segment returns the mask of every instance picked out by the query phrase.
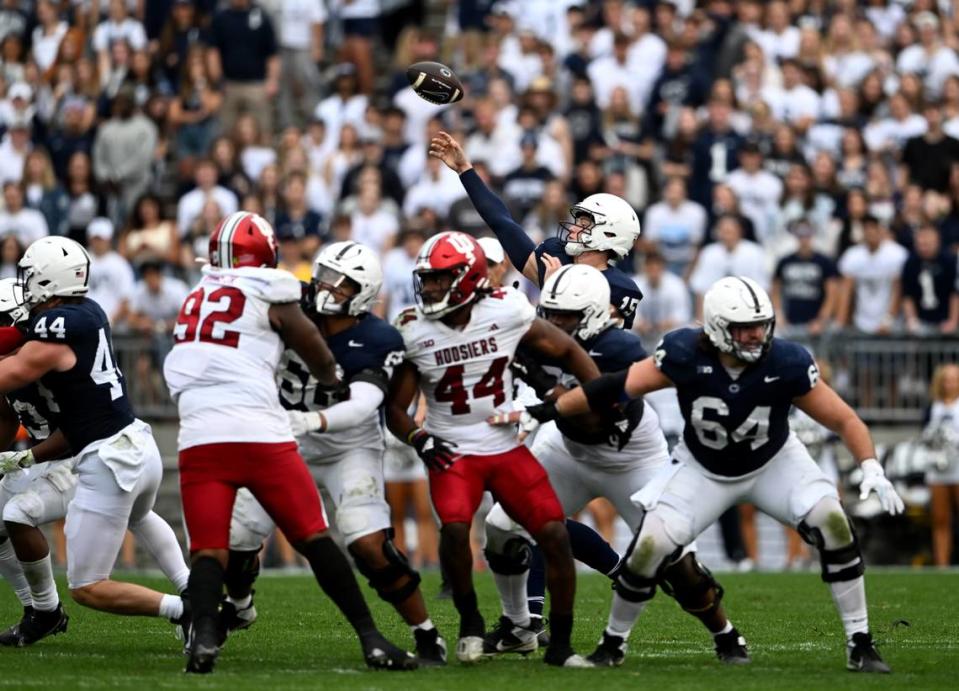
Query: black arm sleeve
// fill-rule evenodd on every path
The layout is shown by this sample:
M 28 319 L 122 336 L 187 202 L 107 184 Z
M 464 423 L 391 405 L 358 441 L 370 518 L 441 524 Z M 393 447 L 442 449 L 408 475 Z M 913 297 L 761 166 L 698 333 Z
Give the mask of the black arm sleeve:
M 534 252 L 535 246 L 522 227 L 512 218 L 507 207 L 484 183 L 473 168 L 460 175 L 461 181 L 472 203 L 484 221 L 492 230 L 515 268 L 522 273 L 530 255 Z

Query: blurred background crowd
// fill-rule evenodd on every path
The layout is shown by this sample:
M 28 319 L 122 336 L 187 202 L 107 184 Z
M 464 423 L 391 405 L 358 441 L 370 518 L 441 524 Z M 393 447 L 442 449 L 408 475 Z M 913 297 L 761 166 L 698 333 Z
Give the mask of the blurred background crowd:
M 747 274 L 772 291 L 778 310 L 777 332 L 809 342 L 837 387 L 871 423 L 893 429 L 886 468 L 911 490 L 912 520 L 897 528 L 912 549 L 885 557 L 889 561 L 949 564 L 959 497 L 959 368 L 959 300 L 956 252 L 959 234 L 959 2 L 943 0 L 333 0 L 0 0 L 0 276 L 10 276 L 26 244 L 48 233 L 73 237 L 92 251 L 91 294 L 110 316 L 135 402 L 144 414 L 160 420 L 172 413 L 157 367 L 169 345 L 169 330 L 219 219 L 239 208 L 257 212 L 275 224 L 284 268 L 307 280 L 317 247 L 347 237 L 372 246 L 382 254 L 386 279 L 379 312 L 389 318 L 413 301 L 409 271 L 425 238 L 444 228 L 489 236 L 454 174 L 426 155 L 427 141 L 442 128 L 462 140 L 478 171 L 505 200 L 534 241 L 553 234 L 573 202 L 599 190 L 624 196 L 639 212 L 644 233 L 623 265 L 645 293 L 635 328 L 651 346 L 664 331 L 695 321 L 705 289 L 722 275 Z M 426 104 L 408 86 L 404 69 L 419 59 L 450 64 L 465 84 L 465 99 L 451 108 Z M 732 562 L 758 561 L 748 515 L 745 548 L 726 541 Z M 501 251 L 489 259 L 507 269 Z

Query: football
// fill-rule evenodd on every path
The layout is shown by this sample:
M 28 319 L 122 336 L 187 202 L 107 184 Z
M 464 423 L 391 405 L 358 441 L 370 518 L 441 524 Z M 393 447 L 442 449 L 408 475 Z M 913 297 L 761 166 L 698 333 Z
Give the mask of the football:
M 441 63 L 425 61 L 408 66 L 407 77 L 415 93 L 428 102 L 440 105 L 455 103 L 463 97 L 463 85 L 451 69 Z

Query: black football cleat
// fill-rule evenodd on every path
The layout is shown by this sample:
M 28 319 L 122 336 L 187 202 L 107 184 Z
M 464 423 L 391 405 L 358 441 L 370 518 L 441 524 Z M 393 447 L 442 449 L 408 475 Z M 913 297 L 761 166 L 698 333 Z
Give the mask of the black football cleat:
M 891 673 L 891 668 L 884 662 L 875 646 L 870 633 L 866 632 L 853 635 L 847 646 L 847 670 L 870 673 Z
M 516 653 L 527 655 L 537 650 L 538 646 L 537 633 L 528 627 L 522 627 L 515 624 L 506 616 L 501 616 L 497 626 L 483 637 L 483 654 L 493 656 L 508 653 Z
M 447 648 L 446 643 L 439 633 L 438 629 L 434 628 L 428 631 L 418 629 L 414 631 L 415 647 L 415 654 L 420 667 L 432 667 L 445 666 L 447 662 Z
M 751 659 L 749 655 L 746 640 L 735 628 L 727 633 L 714 635 L 715 651 L 719 660 L 726 664 L 735 665 L 742 665 L 751 663 Z
M 612 635 L 604 631 L 602 639 L 594 652 L 587 656 L 587 660 L 597 667 L 612 667 L 622 665 L 624 661 L 627 647 L 624 637 Z
M 548 620 L 541 616 L 532 615 L 530 619 L 530 624 L 529 629 L 537 634 L 538 647 L 545 649 L 550 645 L 550 635 L 548 627 Z
M 361 639 L 364 658 L 367 666 L 373 669 L 391 671 L 410 671 L 418 668 L 417 658 L 410 653 L 396 646 L 390 642 L 377 631 Z
M 0 644 L 12 647 L 25 647 L 33 644 L 44 638 L 66 631 L 69 618 L 60 603 L 56 609 L 48 612 L 36 610 L 31 607 L 28 615 L 26 607 L 23 616 L 20 622 L 4 632 L 0 638 Z
M 595 667 L 594 663 L 580 655 L 575 653 L 571 646 L 561 647 L 552 645 L 546 649 L 543 660 L 547 664 L 553 666 L 571 668 L 590 668 Z
M 237 631 L 249 629 L 255 622 L 257 618 L 257 611 L 253 600 L 254 590 L 251 594 L 250 604 L 242 608 L 237 608 L 235 604 L 229 601 L 224 597 L 220 605 L 219 622 L 221 637 L 221 647 L 229 635 Z
M 188 643 L 189 657 L 185 671 L 186 673 L 203 674 L 211 674 L 220 651 L 219 641 L 220 637 L 218 621 L 206 619 L 191 626 L 191 635 Z

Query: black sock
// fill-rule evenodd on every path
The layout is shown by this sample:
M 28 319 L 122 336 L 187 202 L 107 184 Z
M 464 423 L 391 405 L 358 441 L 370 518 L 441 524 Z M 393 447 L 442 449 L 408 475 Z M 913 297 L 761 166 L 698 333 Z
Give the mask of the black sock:
M 208 633 L 216 631 L 219 606 L 223 589 L 224 569 L 216 558 L 205 556 L 197 559 L 192 565 L 188 585 L 193 615 L 193 621 L 198 633 Z
M 308 560 L 317 582 L 348 620 L 360 637 L 372 634 L 377 632 L 372 616 L 364 599 L 348 561 L 343 553 L 329 537 L 323 537 L 304 543 L 300 549 L 302 555 Z
M 549 620 L 550 628 L 550 647 L 555 646 L 558 648 L 566 648 L 571 646 L 571 635 L 573 624 L 573 614 L 557 614 L 551 611 Z
M 244 551 L 230 549 L 227 566 L 224 576 L 224 583 L 230 597 L 238 600 L 250 595 L 254 583 L 259 574 L 260 564 L 258 556 L 260 550 Z
M 460 615 L 463 619 L 471 618 L 478 610 L 478 599 L 475 590 L 471 590 L 465 594 L 453 593 L 453 599 L 454 605 Z
M 527 592 L 528 604 L 531 616 L 542 616 L 544 610 L 546 586 L 546 578 L 545 563 L 541 551 L 537 545 L 533 545 L 531 549 L 532 557 L 527 582 Z

